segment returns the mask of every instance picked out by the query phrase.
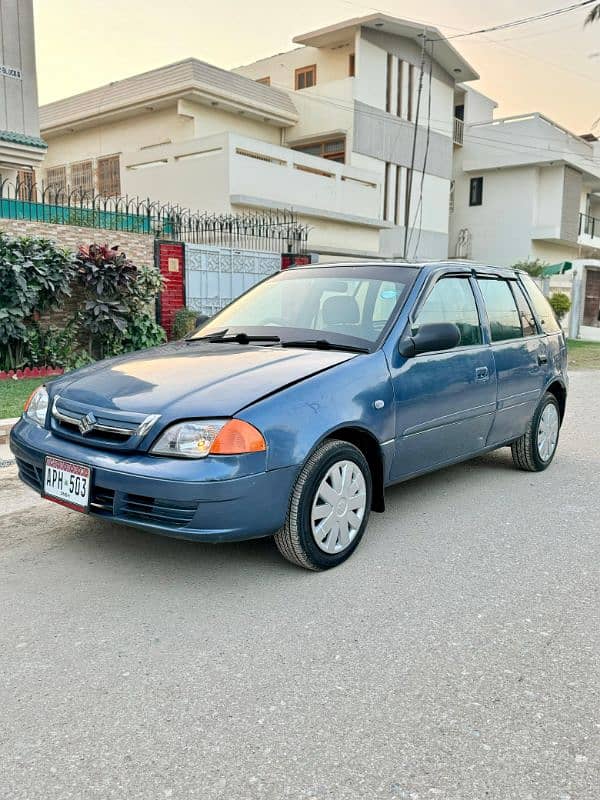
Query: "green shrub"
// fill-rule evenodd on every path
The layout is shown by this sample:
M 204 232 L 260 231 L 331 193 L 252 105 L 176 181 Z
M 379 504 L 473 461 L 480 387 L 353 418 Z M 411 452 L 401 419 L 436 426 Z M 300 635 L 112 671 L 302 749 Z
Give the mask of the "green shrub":
M 559 321 L 561 321 L 571 308 L 571 301 L 567 294 L 560 292 L 555 292 L 550 296 L 549 301 Z
M 172 330 L 174 339 L 180 339 L 194 331 L 197 326 L 196 321 L 199 313 L 189 308 L 182 308 L 175 313 Z
M 138 342 L 146 342 L 141 346 L 150 346 L 164 341 L 164 332 L 152 319 L 148 311 L 156 296 L 163 286 L 163 278 L 157 270 L 145 267 L 138 268 L 118 248 L 93 244 L 80 248 L 75 259 L 77 281 L 84 291 L 85 299 L 84 306 L 77 316 L 77 322 L 80 334 L 87 342 L 90 356 L 102 358 L 135 349 Z
M 530 260 L 528 259 L 519 261 L 512 265 L 514 269 L 519 269 L 527 272 L 531 277 L 540 277 L 543 269 L 550 265 L 549 263 L 541 259 L 536 259 Z
M 33 318 L 58 306 L 70 295 L 70 286 L 74 273 L 72 254 L 48 240 L 28 237 L 10 237 L 0 232 L 0 369 L 6 370 L 18 368 L 27 364 L 27 342 Z

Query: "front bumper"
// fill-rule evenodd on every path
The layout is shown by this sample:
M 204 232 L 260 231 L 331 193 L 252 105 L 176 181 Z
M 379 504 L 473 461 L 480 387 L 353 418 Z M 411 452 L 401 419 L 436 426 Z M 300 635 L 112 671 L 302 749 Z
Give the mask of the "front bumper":
M 44 459 L 48 455 L 56 456 L 92 467 L 93 472 L 89 512 L 94 515 L 171 537 L 210 542 L 234 541 L 268 536 L 276 532 L 284 523 L 292 487 L 299 470 L 296 466 L 266 471 L 264 454 L 256 453 L 238 457 L 212 457 L 196 461 L 158 457 L 140 453 L 117 453 L 82 446 L 56 436 L 49 431 L 25 420 L 20 420 L 11 432 L 10 447 L 16 459 L 21 479 L 42 495 Z

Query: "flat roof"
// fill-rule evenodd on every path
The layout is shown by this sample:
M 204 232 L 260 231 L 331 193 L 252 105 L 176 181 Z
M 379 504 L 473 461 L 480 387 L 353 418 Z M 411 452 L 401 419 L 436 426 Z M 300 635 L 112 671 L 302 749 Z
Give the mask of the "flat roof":
M 463 82 L 478 79 L 480 76 L 446 38 L 438 28 L 409 20 L 380 13 L 377 13 L 347 20 L 294 37 L 293 42 L 307 46 L 322 47 L 329 47 L 342 43 L 352 29 L 367 28 L 380 32 L 411 39 L 420 43 L 423 34 L 435 41 L 434 60 L 458 81 Z

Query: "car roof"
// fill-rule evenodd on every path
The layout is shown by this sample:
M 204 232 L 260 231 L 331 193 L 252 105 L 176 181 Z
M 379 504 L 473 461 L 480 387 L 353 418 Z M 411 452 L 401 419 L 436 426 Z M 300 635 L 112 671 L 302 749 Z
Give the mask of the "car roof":
M 366 267 L 405 267 L 427 271 L 428 273 L 442 270 L 468 274 L 470 273 L 485 274 L 503 277 L 513 277 L 524 272 L 507 267 L 495 266 L 473 261 L 453 259 L 452 260 L 426 261 L 387 261 L 382 260 L 346 262 L 348 261 L 320 263 L 309 265 L 300 265 L 290 268 L 295 270 L 299 269 L 349 267 L 355 268 Z

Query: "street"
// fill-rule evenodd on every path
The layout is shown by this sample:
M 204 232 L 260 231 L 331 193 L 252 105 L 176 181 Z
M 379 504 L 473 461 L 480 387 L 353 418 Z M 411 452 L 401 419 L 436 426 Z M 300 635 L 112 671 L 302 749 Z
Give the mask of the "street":
M 400 798 L 418 800 L 598 800 L 600 788 L 600 372 L 573 372 L 567 414 L 555 462 L 540 475 L 515 470 L 508 448 L 388 490 L 386 514 L 372 514 L 368 533 L 355 555 L 338 569 L 315 575 L 284 562 L 269 539 L 233 545 L 200 545 L 163 538 L 83 516 L 42 500 L 17 481 L 15 465 L 0 468 L 0 796 L 12 800 L 148 800 L 200 798 L 204 800 Z

